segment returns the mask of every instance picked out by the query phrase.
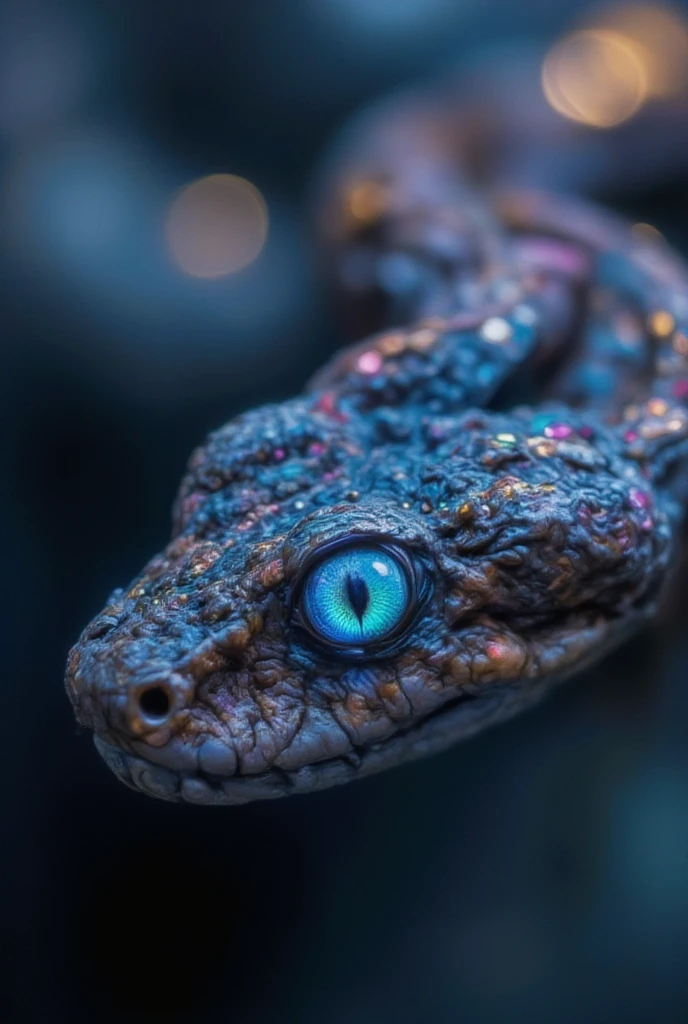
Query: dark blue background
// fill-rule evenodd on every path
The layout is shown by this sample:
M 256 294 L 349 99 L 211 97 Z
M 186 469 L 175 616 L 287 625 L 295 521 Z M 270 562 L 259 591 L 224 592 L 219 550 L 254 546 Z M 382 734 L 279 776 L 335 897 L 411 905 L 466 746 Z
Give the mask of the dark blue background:
M 245 407 L 289 396 L 343 340 L 326 302 L 308 226 L 308 183 L 318 156 L 347 114 L 385 89 L 472 54 L 485 43 L 521 37 L 554 38 L 580 10 L 580 4 L 522 0 L 227 0 L 220 2 L 18 2 L 0 12 L 1 265 L 3 364 L 0 386 L 3 556 L 3 833 L 1 843 L 5 983 L 0 991 L 0 1015 L 12 1021 L 356 1022 L 677 1021 L 688 1020 L 688 646 L 685 592 L 677 585 L 662 623 L 532 713 L 432 760 L 323 795 L 220 811 L 166 805 L 129 792 L 106 771 L 87 736 L 78 736 L 61 684 L 67 649 L 113 587 L 127 582 L 168 537 L 169 508 L 188 453 L 206 432 Z M 188 279 L 167 264 L 155 232 L 177 187 L 216 170 L 245 175 L 262 190 L 271 212 L 271 233 L 262 259 L 241 274 L 215 283 Z M 688 239 L 688 203 L 681 183 L 638 198 L 630 212 L 654 221 L 678 244 Z

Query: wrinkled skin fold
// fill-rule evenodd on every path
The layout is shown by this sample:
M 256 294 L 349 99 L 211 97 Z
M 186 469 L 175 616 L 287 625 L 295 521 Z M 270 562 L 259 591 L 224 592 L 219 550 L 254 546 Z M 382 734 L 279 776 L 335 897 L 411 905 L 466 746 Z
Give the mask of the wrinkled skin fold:
M 534 194 L 501 195 L 489 208 L 434 164 L 400 163 L 397 150 L 363 146 L 365 170 L 347 170 L 327 206 L 344 254 L 359 256 L 358 300 L 394 315 L 395 293 L 374 272 L 402 256 L 424 281 L 412 325 L 386 330 L 342 353 L 301 398 L 249 412 L 218 431 L 193 456 L 176 504 L 174 538 L 129 587 L 116 592 L 72 648 L 67 671 L 67 689 L 80 724 L 93 731 L 99 753 L 123 782 L 156 797 L 206 804 L 230 804 L 320 789 L 432 753 L 526 707 L 559 681 L 611 649 L 654 612 L 674 554 L 683 501 L 688 431 L 688 287 L 685 271 L 662 243 L 640 239 L 596 208 Z M 423 584 L 402 632 L 387 648 L 351 655 L 318 642 L 302 627 L 298 596 L 306 567 L 333 543 L 356 539 L 399 546 Z M 373 167 L 386 199 L 364 224 L 346 221 L 347 182 Z

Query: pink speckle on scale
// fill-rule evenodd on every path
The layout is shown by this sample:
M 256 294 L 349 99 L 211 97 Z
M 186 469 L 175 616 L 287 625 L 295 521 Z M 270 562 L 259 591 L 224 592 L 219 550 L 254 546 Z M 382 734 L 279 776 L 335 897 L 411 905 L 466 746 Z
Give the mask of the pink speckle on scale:
M 652 498 L 649 493 L 640 489 L 634 487 L 629 490 L 629 500 L 632 506 L 638 509 L 646 510 L 650 508 L 652 504 Z
M 544 431 L 545 435 L 549 438 L 556 439 L 565 439 L 573 434 L 573 428 L 567 424 L 561 423 L 555 423 L 546 427 Z
M 340 423 L 346 423 L 349 417 L 338 408 L 337 394 L 333 391 L 329 390 L 324 392 L 318 399 L 314 406 L 314 410 L 330 417 Z
M 546 237 L 536 237 L 524 238 L 520 244 L 520 248 L 527 259 L 535 265 L 559 271 L 568 277 L 582 279 L 589 272 L 589 261 L 586 256 L 575 247 Z
M 310 445 L 309 450 L 309 454 L 312 456 L 319 456 L 323 454 L 325 450 L 325 446 L 321 443 L 315 442 Z
M 672 387 L 672 392 L 674 396 L 681 399 L 688 397 L 688 379 L 680 379 L 675 381 Z
M 286 454 L 283 448 L 278 448 L 274 450 L 273 455 L 275 461 L 283 461 Z
M 628 430 L 623 435 L 624 439 L 627 443 L 631 443 L 637 440 L 639 435 L 633 430 Z
M 498 641 L 490 641 L 486 644 L 485 649 L 487 656 L 492 660 L 498 660 L 503 657 L 504 651 L 504 645 Z
M 383 362 L 381 355 L 376 350 L 369 350 L 360 355 L 357 361 L 357 367 L 360 372 L 367 375 L 373 375 L 379 372 L 382 366 Z

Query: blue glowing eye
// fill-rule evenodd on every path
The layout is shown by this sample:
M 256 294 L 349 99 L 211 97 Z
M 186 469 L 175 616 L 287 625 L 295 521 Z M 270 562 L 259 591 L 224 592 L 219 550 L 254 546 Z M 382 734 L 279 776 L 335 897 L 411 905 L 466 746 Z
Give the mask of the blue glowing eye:
M 310 572 L 305 581 L 302 596 L 302 610 L 312 629 L 323 640 L 331 643 L 356 647 L 380 640 L 395 629 L 408 612 L 411 599 L 410 585 L 405 569 L 391 553 L 381 547 L 358 545 L 336 550 L 317 564 Z

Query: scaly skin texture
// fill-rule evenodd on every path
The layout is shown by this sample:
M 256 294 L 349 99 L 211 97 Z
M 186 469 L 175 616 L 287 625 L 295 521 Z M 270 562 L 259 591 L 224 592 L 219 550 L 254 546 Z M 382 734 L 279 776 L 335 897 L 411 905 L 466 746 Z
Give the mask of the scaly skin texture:
M 231 804 L 327 787 L 438 750 L 526 707 L 557 682 L 607 651 L 653 613 L 673 555 L 683 502 L 688 451 L 688 276 L 663 243 L 639 236 L 594 208 L 533 193 L 500 194 L 484 205 L 433 150 L 401 160 L 396 146 L 368 131 L 363 171 L 344 170 L 326 209 L 345 254 L 337 265 L 353 304 L 398 318 L 408 304 L 418 312 L 412 325 L 386 330 L 346 351 L 318 376 L 305 396 L 250 412 L 217 431 L 193 456 L 176 505 L 174 539 L 87 628 L 70 655 L 66 685 L 80 723 L 93 731 L 102 756 L 124 782 L 156 797 L 200 803 Z M 416 606 L 401 634 L 383 650 L 346 653 L 317 641 L 305 628 L 298 590 L 307 569 L 330 544 L 356 537 L 402 548 L 422 583 Z

